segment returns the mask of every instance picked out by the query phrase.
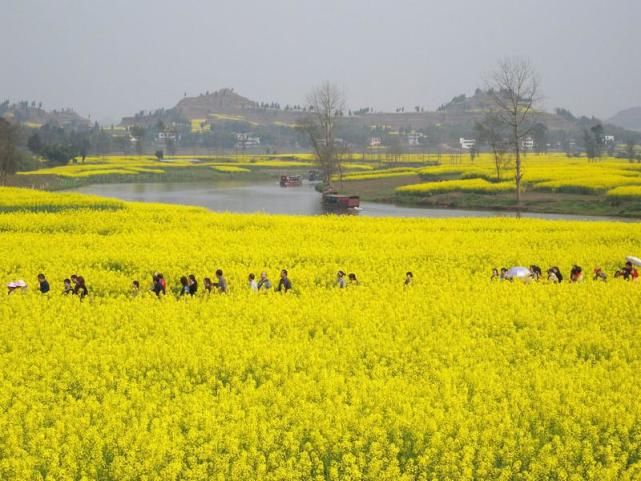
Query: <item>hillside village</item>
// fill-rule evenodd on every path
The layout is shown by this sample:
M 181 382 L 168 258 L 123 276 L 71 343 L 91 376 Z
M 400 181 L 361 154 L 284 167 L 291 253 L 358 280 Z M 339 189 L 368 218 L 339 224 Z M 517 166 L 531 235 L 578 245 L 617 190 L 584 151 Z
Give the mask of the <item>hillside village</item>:
M 227 151 L 269 153 L 307 151 L 310 147 L 307 139 L 297 127 L 310 112 L 306 105 L 282 105 L 277 102 L 260 102 L 244 97 L 229 87 L 220 90 L 182 97 L 174 107 L 140 112 L 123 118 L 119 124 L 100 126 L 70 110 L 45 111 L 40 103 L 24 101 L 12 104 L 7 101 L 0 105 L 0 116 L 33 130 L 52 125 L 67 130 L 85 132 L 92 138 L 88 142 L 91 153 L 128 152 L 163 152 L 172 155 L 188 148 L 192 152 L 223 152 Z M 336 142 L 352 152 L 379 151 L 396 153 L 411 152 L 479 152 L 488 147 L 479 135 L 478 126 L 491 107 L 491 99 L 487 92 L 477 89 L 472 96 L 460 95 L 431 112 L 418 105 L 397 107 L 393 112 L 382 112 L 370 107 L 340 111 Z M 612 124 L 603 123 L 597 118 L 576 117 L 566 109 L 558 108 L 553 112 L 539 112 L 532 133 L 522 141 L 522 149 L 533 151 L 561 151 L 573 156 L 582 153 L 582 131 L 603 124 L 603 142 L 612 154 L 634 133 Z

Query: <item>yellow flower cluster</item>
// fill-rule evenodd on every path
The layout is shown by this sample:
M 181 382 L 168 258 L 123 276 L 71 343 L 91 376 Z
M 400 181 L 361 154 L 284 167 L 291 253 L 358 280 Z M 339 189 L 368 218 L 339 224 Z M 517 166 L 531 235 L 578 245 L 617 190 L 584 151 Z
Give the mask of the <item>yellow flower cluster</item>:
M 473 178 L 471 179 L 438 181 L 422 183 L 398 187 L 395 191 L 401 194 L 409 194 L 413 195 L 420 194 L 433 194 L 451 192 L 457 191 L 462 192 L 470 192 L 490 194 L 501 192 L 507 192 L 514 191 L 515 187 L 513 182 L 488 182 L 487 180 L 479 178 Z
M 557 154 L 526 156 L 523 161 L 523 184 L 528 189 L 569 193 L 597 194 L 602 193 L 609 195 L 609 191 L 621 186 L 641 186 L 641 166 L 609 158 L 599 162 L 590 162 L 586 159 L 570 159 Z M 418 172 L 424 178 L 429 180 L 436 179 L 482 179 L 496 181 L 497 177 L 495 162 L 487 153 L 472 161 L 420 168 Z M 503 166 L 501 180 L 506 181 L 514 179 L 514 165 Z M 396 189 L 400 192 L 424 192 L 420 187 L 412 191 L 404 186 Z M 627 197 L 638 197 L 633 195 L 634 189 L 629 189 Z M 453 190 L 466 191 L 458 188 L 458 184 L 451 184 Z M 616 192 L 611 196 L 617 196 Z
M 244 173 L 251 172 L 251 170 L 246 168 L 232 165 L 215 165 L 217 166 L 212 166 L 213 169 L 219 172 L 228 173 Z
M 218 156 L 200 156 L 196 159 L 188 156 L 178 156 L 169 158 L 162 162 L 154 158 L 145 156 L 115 156 L 87 157 L 85 162 L 18 173 L 22 176 L 35 176 L 52 175 L 71 178 L 117 176 L 121 175 L 134 176 L 140 174 L 163 174 L 169 170 L 199 166 L 206 167 L 211 167 L 220 172 L 233 172 L 237 173 L 250 172 L 252 168 L 271 168 L 275 169 L 288 168 L 303 168 L 312 167 L 312 163 L 307 160 L 299 160 L 295 158 L 268 156 L 233 156 L 229 158 Z M 308 155 L 301 155 L 301 159 L 306 159 Z
M 376 170 L 372 170 L 364 172 L 349 173 L 342 176 L 343 177 L 336 176 L 334 180 L 339 180 L 339 178 L 344 181 L 363 180 L 369 180 L 396 177 L 408 177 L 417 175 L 417 169 L 406 167 L 399 167 L 395 168 L 392 168 Z M 350 164 L 346 164 L 348 167 Z
M 628 185 L 626 186 L 616 187 L 611 189 L 607 192 L 607 196 L 617 198 L 617 197 L 628 198 L 636 198 L 641 199 L 641 185 Z
M 0 406 L 0 479 L 297 480 L 521 480 L 557 479 L 636 480 L 641 478 L 641 391 L 640 284 L 617 281 L 557 285 L 489 282 L 491 266 L 558 265 L 565 273 L 576 262 L 587 271 L 597 265 L 611 273 L 627 255 L 641 253 L 639 225 L 508 219 L 391 219 L 215 214 L 196 208 L 127 203 L 85 196 L 0 188 L 0 279 L 26 279 L 30 291 L 0 296 Z M 129 295 L 131 280 L 138 279 L 146 288 L 154 271 L 162 271 L 173 288 L 181 275 L 211 276 L 216 268 L 223 268 L 232 292 L 179 300 L 171 294 L 159 300 L 151 294 Z M 287 295 L 254 295 L 246 286 L 247 273 L 266 270 L 275 279 L 280 268 L 288 268 L 295 289 Z M 73 272 L 85 276 L 91 293 L 84 301 L 61 294 L 61 280 Z M 339 269 L 358 274 L 360 286 L 337 289 L 334 280 Z M 46 297 L 35 292 L 35 275 L 46 272 L 53 289 Z M 403 288 L 404 272 L 412 270 L 416 284 Z

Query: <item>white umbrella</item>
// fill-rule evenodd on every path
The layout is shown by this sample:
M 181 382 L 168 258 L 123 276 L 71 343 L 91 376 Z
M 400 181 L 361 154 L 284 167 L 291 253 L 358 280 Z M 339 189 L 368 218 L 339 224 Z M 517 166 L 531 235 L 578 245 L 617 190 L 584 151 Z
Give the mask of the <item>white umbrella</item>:
M 633 265 L 641 267 L 641 259 L 637 257 L 631 256 L 627 256 L 626 258 L 626 262 L 627 261 L 633 264 Z
M 506 278 L 511 279 L 525 279 L 531 277 L 532 275 L 531 271 L 527 267 L 518 266 L 517 267 L 513 267 L 508 270 L 506 274 Z

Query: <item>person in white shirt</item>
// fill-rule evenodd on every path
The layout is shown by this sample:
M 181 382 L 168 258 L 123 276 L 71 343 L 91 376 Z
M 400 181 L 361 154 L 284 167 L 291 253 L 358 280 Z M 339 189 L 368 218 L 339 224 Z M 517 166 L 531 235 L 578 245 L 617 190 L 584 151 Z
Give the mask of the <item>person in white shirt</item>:
M 255 279 L 255 275 L 252 273 L 250 273 L 248 277 L 248 285 L 251 291 L 253 292 L 257 292 L 258 290 L 258 285 Z

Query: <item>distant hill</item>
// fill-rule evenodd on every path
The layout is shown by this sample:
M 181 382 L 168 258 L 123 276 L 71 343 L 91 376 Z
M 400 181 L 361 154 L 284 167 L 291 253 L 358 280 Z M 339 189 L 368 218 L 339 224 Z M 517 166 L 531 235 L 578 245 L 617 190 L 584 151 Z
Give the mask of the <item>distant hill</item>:
M 74 111 L 70 109 L 48 111 L 42 108 L 42 104 L 31 103 L 24 101 L 12 104 L 7 101 L 0 104 L 0 117 L 19 123 L 28 127 L 37 128 L 47 124 L 53 124 L 74 129 L 86 128 L 91 126 L 91 121 L 81 116 Z
M 121 126 L 128 127 L 134 125 L 140 125 L 146 127 L 155 125 L 160 121 L 167 124 L 198 121 L 221 122 L 242 122 L 254 125 L 267 125 L 275 123 L 294 124 L 301 116 L 301 112 L 286 111 L 276 108 L 276 104 L 264 105 L 237 94 L 232 88 L 226 88 L 213 92 L 209 92 L 193 97 L 184 97 L 171 109 L 161 109 L 151 112 L 140 112 L 133 116 L 122 118 Z
M 234 113 L 251 109 L 257 109 L 259 106 L 257 102 L 248 99 L 234 92 L 234 89 L 222 89 L 212 93 L 201 94 L 199 97 L 186 97 L 179 101 L 175 108 L 177 112 L 187 119 L 207 118 L 209 114 L 216 113 Z
M 168 128 L 183 133 L 218 132 L 218 136 L 211 137 L 208 141 L 217 145 L 226 142 L 233 146 L 236 140 L 220 140 L 219 135 L 232 137 L 239 132 L 252 132 L 262 139 L 261 145 L 299 146 L 300 136 L 293 128 L 308 114 L 306 106 L 259 102 L 247 98 L 230 89 L 223 89 L 218 91 L 183 98 L 172 108 L 146 112 L 142 111 L 133 116 L 122 118 L 121 127 L 141 126 L 153 132 Z M 418 106 L 397 108 L 395 112 L 377 112 L 370 108 L 343 112 L 340 122 L 340 138 L 353 145 L 364 145 L 373 136 L 388 136 L 394 133 L 407 132 L 421 132 L 434 143 L 456 145 L 461 137 L 469 138 L 476 135 L 475 123 L 482 120 L 493 105 L 492 96 L 478 88 L 471 97 L 464 94 L 455 97 L 434 111 L 426 111 Z M 582 132 L 601 122 L 598 118 L 577 117 L 565 109 L 559 108 L 552 112 L 538 112 L 536 120 L 546 126 L 548 142 L 556 144 L 575 142 L 582 137 Z M 626 130 L 618 126 L 603 124 L 607 134 L 613 136 L 619 142 L 628 136 Z
M 280 104 L 267 104 L 254 101 L 240 95 L 232 89 L 223 89 L 215 92 L 181 99 L 174 108 L 166 109 L 159 109 L 153 112 L 140 112 L 133 116 L 123 118 L 121 123 L 124 127 L 139 125 L 146 127 L 155 125 L 161 120 L 164 124 L 179 123 L 189 123 L 195 121 L 214 122 L 242 122 L 255 126 L 293 126 L 307 114 L 300 106 L 281 108 Z M 487 93 L 477 89 L 473 96 L 460 95 L 443 105 L 436 111 L 425 111 L 417 108 L 393 112 L 375 112 L 368 110 L 355 112 L 350 116 L 346 111 L 345 120 L 357 126 L 383 126 L 394 129 L 411 127 L 417 129 L 432 126 L 458 126 L 468 130 L 472 128 L 476 120 L 480 120 L 491 105 L 491 99 Z M 571 129 L 575 121 L 556 114 L 541 113 L 541 118 L 551 130 Z
M 641 131 L 641 106 L 635 107 L 624 110 L 618 113 L 614 117 L 610 118 L 608 122 L 614 125 L 630 130 Z

